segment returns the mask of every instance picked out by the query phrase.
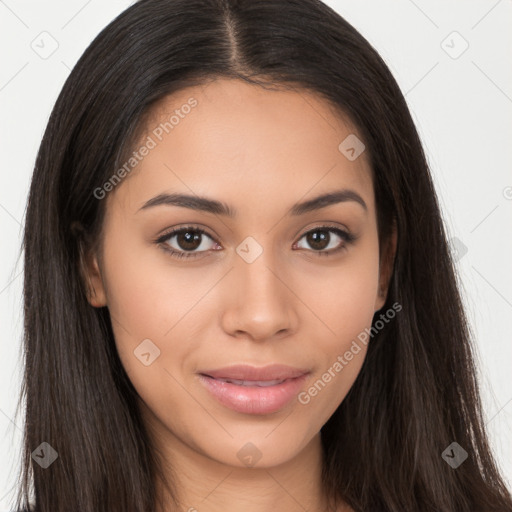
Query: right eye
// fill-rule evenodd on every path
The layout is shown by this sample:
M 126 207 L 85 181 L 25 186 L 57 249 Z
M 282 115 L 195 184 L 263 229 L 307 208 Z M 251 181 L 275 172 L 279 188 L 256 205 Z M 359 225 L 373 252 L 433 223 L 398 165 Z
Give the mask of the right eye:
M 190 226 L 176 229 L 175 229 L 159 237 L 155 242 L 159 245 L 166 251 L 170 253 L 172 257 L 179 258 L 192 258 L 197 257 L 201 253 L 208 251 L 208 245 L 203 238 L 208 237 L 212 242 L 216 243 L 210 235 L 204 230 L 198 227 Z M 175 239 L 173 243 L 170 242 Z

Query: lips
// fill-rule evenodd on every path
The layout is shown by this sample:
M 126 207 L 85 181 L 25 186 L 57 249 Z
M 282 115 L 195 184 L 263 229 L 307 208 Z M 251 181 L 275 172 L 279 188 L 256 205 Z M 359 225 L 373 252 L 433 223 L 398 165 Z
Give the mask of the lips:
M 272 365 L 260 368 L 244 365 L 239 365 L 215 370 L 207 370 L 200 373 L 199 380 L 216 400 L 229 409 L 246 414 L 270 414 L 278 411 L 290 402 L 298 393 L 306 380 L 309 370 L 282 365 Z
M 217 381 L 225 382 L 237 385 L 247 386 L 251 386 L 266 387 L 275 385 L 280 384 L 286 380 L 286 379 L 277 380 L 263 381 L 242 380 L 228 379 L 220 378 L 216 378 Z
M 238 365 L 212 370 L 206 370 L 199 373 L 219 380 L 236 381 L 255 381 L 259 382 L 282 381 L 299 377 L 309 372 L 307 369 L 302 369 L 280 364 L 275 364 L 262 367 L 255 367 L 247 365 Z

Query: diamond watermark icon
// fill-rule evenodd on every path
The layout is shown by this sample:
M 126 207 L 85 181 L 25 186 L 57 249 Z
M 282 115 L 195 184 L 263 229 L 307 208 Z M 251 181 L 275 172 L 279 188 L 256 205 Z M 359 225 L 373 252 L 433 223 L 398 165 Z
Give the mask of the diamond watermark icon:
M 350 134 L 339 144 L 338 148 L 341 153 L 350 161 L 356 160 L 365 150 L 365 146 L 363 142 L 354 134 Z
M 58 48 L 59 44 L 55 38 L 47 31 L 43 31 L 32 41 L 30 45 L 32 49 L 41 59 L 45 60 L 49 58 Z
M 449 56 L 453 59 L 457 59 L 469 48 L 469 44 L 467 40 L 457 31 L 452 31 L 441 43 L 441 47 L 445 52 Z
M 58 453 L 51 445 L 46 442 L 43 442 L 32 452 L 31 457 L 34 461 L 38 463 L 43 469 L 47 469 L 58 457 Z
M 441 454 L 442 458 L 453 468 L 455 469 L 461 465 L 468 457 L 468 453 L 456 442 L 452 442 Z
M 261 459 L 262 455 L 261 451 L 252 443 L 248 442 L 237 452 L 237 456 L 242 463 L 249 467 L 252 467 Z
M 151 365 L 160 355 L 160 349 L 149 339 L 145 339 L 135 348 L 134 353 L 137 358 L 146 366 Z
M 256 241 L 252 236 L 247 237 L 237 246 L 236 251 L 238 255 L 242 257 L 247 263 L 252 263 L 262 254 L 263 250 L 262 246 Z
M 456 237 L 452 237 L 449 242 L 450 249 L 452 257 L 455 262 L 459 261 L 468 251 L 467 247 L 460 239 Z

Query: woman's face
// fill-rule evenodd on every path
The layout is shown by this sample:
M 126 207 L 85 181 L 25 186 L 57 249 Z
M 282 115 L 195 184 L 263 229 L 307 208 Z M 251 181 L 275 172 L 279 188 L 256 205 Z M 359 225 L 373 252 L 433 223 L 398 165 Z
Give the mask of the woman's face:
M 343 400 L 358 375 L 366 353 L 365 330 L 370 328 L 374 312 L 384 304 L 385 292 L 379 294 L 379 250 L 373 187 L 367 155 L 357 134 L 321 99 L 304 91 L 271 91 L 239 81 L 222 79 L 201 87 L 189 88 L 167 98 L 151 115 L 135 154 L 118 176 L 126 175 L 117 186 L 105 185 L 107 206 L 101 258 L 89 259 L 89 276 L 97 294 L 89 300 L 95 306 L 108 306 L 120 359 L 140 397 L 143 414 L 167 446 L 181 446 L 231 466 L 273 466 L 294 458 L 306 447 Z M 255 373 L 236 373 L 228 368 L 238 364 L 257 368 Z M 288 369 L 264 374 L 257 371 L 270 365 L 287 365 Z M 192 196 L 176 205 L 165 194 Z M 313 201 L 324 194 L 339 194 L 335 200 Z M 165 237 L 177 228 L 189 228 L 183 232 Z

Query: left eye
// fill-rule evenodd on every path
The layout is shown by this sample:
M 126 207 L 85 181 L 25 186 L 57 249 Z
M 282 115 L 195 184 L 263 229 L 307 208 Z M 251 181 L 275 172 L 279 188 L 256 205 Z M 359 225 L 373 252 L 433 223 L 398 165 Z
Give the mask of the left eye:
M 208 248 L 208 243 L 205 243 L 204 237 L 208 238 L 215 245 L 219 245 L 203 229 L 196 227 L 186 227 L 177 229 L 158 238 L 155 242 L 161 246 L 174 257 L 179 258 L 191 258 L 196 257 L 201 253 L 216 249 Z M 348 232 L 331 226 L 322 226 L 309 231 L 303 235 L 295 245 L 300 249 L 305 249 L 299 245 L 301 239 L 305 239 L 308 245 L 313 248 L 313 252 L 319 255 L 328 256 L 341 250 L 346 249 L 346 246 L 355 240 L 355 236 Z M 175 239 L 177 246 L 170 242 Z M 331 234 L 334 233 L 334 240 Z
M 310 246 L 314 248 L 314 252 L 319 254 L 327 256 L 346 248 L 346 245 L 354 241 L 355 237 L 351 234 L 338 228 L 326 226 L 323 226 L 309 231 L 303 235 L 299 241 L 304 238 Z M 331 234 L 329 233 L 334 233 L 334 240 Z M 340 238 L 342 242 L 340 244 Z

